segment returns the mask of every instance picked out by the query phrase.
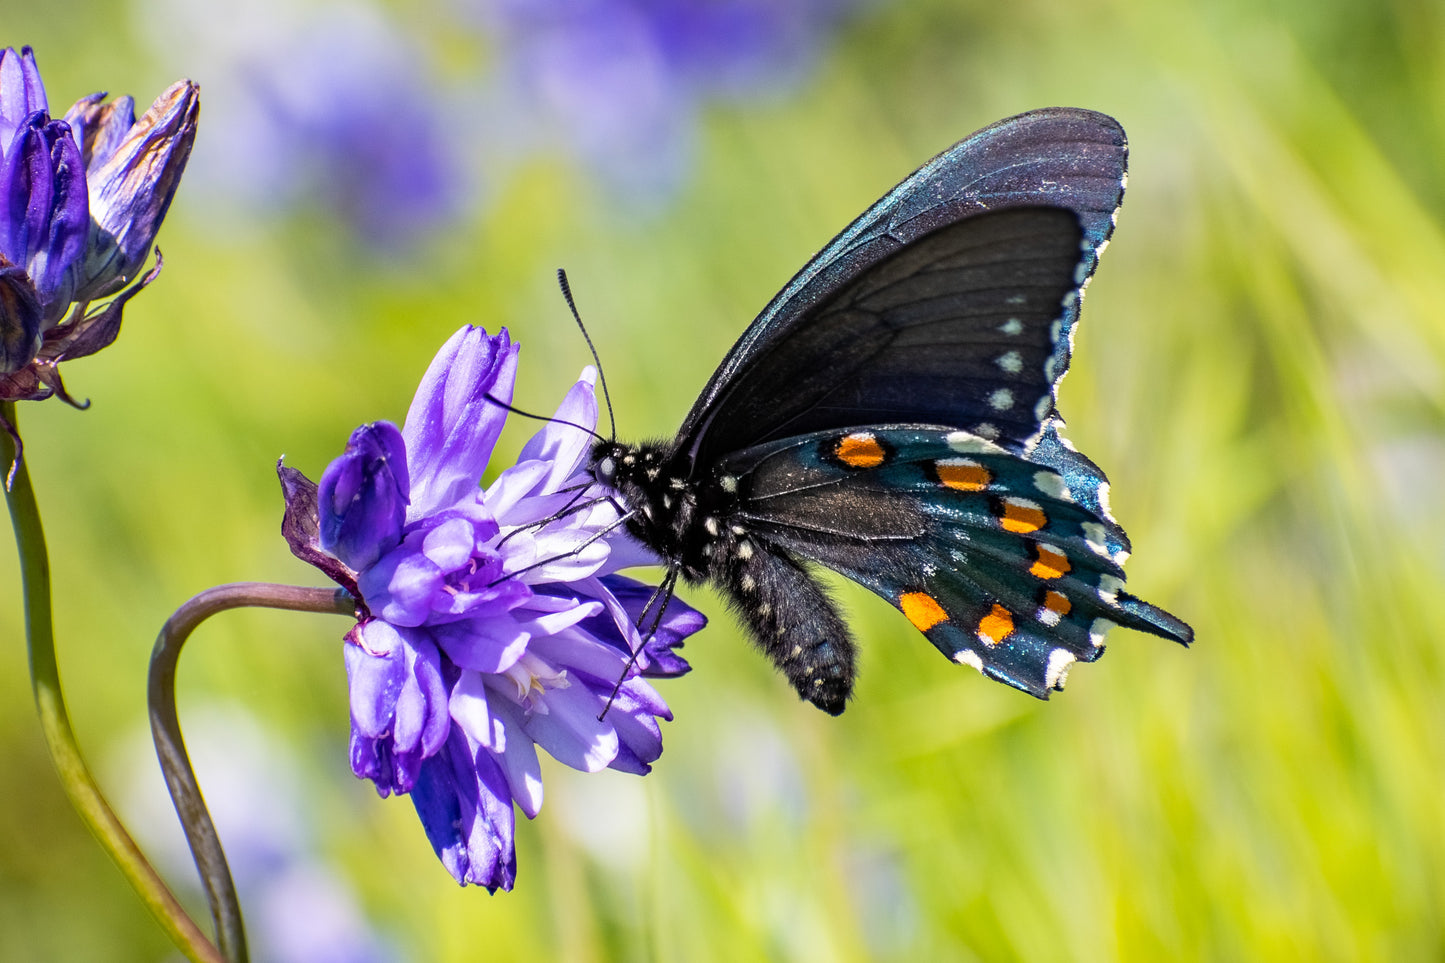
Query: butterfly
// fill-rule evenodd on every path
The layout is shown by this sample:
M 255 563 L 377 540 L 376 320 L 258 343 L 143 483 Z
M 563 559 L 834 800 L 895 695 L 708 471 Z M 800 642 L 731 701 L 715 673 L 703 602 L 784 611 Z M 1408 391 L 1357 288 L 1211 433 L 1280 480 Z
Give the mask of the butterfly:
M 1121 126 L 1106 114 L 1056 107 L 1013 116 L 978 131 L 922 166 L 843 230 L 782 289 L 728 352 L 671 441 L 635 446 L 599 439 L 590 453 L 590 471 L 623 507 L 627 530 L 664 560 L 663 606 L 679 579 L 719 588 L 757 643 L 804 699 L 834 716 L 844 710 L 856 676 L 856 647 L 847 625 L 810 567 L 830 568 L 887 599 L 947 657 L 1040 698 L 1063 686 L 1069 666 L 1101 656 L 1105 629 L 1119 624 L 1189 645 L 1194 635 L 1187 623 L 1123 591 L 1128 537 L 1109 512 L 1106 475 L 1063 438 L 1055 398 L 1070 357 L 1083 292 L 1112 233 L 1127 177 L 1127 142 Z

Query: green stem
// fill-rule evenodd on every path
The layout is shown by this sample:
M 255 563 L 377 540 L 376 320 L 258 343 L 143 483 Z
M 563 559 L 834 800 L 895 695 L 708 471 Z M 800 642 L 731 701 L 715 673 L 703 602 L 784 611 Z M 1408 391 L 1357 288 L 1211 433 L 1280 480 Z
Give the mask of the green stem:
M 196 627 L 209 616 L 237 607 L 254 606 L 355 616 L 355 602 L 345 590 L 308 588 L 262 583 L 233 583 L 212 588 L 190 599 L 168 619 L 158 636 L 150 663 L 148 703 L 157 755 L 175 807 L 186 834 L 209 903 L 221 952 L 229 963 L 243 963 L 248 958 L 241 908 L 220 840 L 205 803 L 182 739 L 175 698 L 175 674 L 182 647 Z
M 55 651 L 47 549 L 34 492 L 24 461 L 19 462 L 6 495 L 14 529 L 22 575 L 31 677 L 41 727 L 58 776 L 77 813 L 178 948 L 192 961 L 225 963 L 220 953 L 176 900 L 107 803 L 81 755 L 64 703 Z M 17 447 L 8 433 L 0 429 L 0 476 L 17 460 Z M 0 418 L 16 427 L 14 403 L 0 403 Z

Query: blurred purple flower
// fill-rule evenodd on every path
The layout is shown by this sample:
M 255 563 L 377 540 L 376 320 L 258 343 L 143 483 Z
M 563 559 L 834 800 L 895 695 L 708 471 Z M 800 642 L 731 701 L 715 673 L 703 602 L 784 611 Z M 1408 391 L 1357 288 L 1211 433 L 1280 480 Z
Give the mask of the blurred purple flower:
M 661 202 L 680 184 L 691 166 L 697 112 L 703 101 L 785 93 L 809 74 L 829 31 L 863 0 L 718 0 L 686 4 L 662 0 L 456 0 L 494 33 L 506 97 L 524 126 L 546 132 L 579 157 L 611 188 L 630 202 Z
M 118 333 L 125 303 L 152 280 L 159 268 L 137 280 L 184 169 L 195 134 L 198 110 L 198 87 L 184 80 L 168 89 L 137 124 L 129 96 L 107 105 L 99 93 L 80 100 L 62 120 L 53 120 L 31 47 L 0 50 L 0 400 L 37 400 L 64 393 L 56 366 L 62 361 L 86 356 L 109 345 Z M 90 310 L 90 301 L 117 294 L 110 302 Z
M 212 198 L 245 215 L 309 210 L 339 217 L 355 236 L 383 253 L 404 252 L 454 216 L 465 200 L 464 169 L 453 143 L 457 132 L 431 69 L 432 59 L 391 14 L 366 0 L 338 0 L 309 9 L 265 0 L 238 0 L 222 9 L 185 0 L 149 0 L 147 19 L 161 25 L 152 37 L 159 52 L 181 46 L 200 51 L 214 77 L 208 110 L 220 119 L 198 159 L 198 174 Z
M 689 668 L 672 650 L 706 621 L 695 610 L 674 599 L 658 632 L 644 645 L 634 625 L 651 592 L 615 569 L 656 562 L 616 524 L 618 515 L 585 468 L 597 411 L 590 368 L 544 427 L 484 492 L 477 487 L 506 417 L 518 351 L 505 331 L 494 337 L 468 326 L 449 339 L 428 369 L 401 430 L 384 421 L 357 428 L 345 453 L 328 467 L 313 494 L 293 471 L 282 469 L 288 504 L 287 536 L 295 552 L 359 595 L 366 614 L 348 635 L 345 653 L 351 696 L 353 770 L 382 793 L 410 793 L 424 827 L 445 868 L 460 882 L 509 889 L 515 878 L 513 803 L 532 818 L 543 803 L 537 745 L 568 766 L 589 772 L 609 768 L 644 775 L 661 752 L 660 719 L 671 719 L 670 710 L 643 677 L 677 676 Z M 335 560 L 317 562 L 318 547 Z

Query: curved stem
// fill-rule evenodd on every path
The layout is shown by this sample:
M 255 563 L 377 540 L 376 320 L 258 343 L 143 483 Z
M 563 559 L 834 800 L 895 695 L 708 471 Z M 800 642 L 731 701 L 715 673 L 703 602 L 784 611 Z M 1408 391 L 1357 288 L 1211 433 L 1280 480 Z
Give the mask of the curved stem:
M 187 638 L 204 619 L 231 608 L 257 606 L 299 611 L 355 615 L 355 602 L 345 590 L 295 587 L 268 583 L 234 583 L 209 589 L 186 602 L 167 621 L 158 636 L 150 661 L 148 705 L 157 755 L 175 807 L 186 834 L 209 903 L 221 952 L 228 963 L 242 963 L 248 958 L 240 906 L 221 843 L 203 798 L 182 739 L 175 699 L 175 675 L 180 652 Z
M 6 494 L 21 564 L 31 679 L 41 727 L 59 779 L 78 814 L 177 947 L 192 961 L 224 963 L 223 958 L 171 893 L 109 806 L 83 759 L 69 719 L 61 687 L 55 651 L 47 549 L 34 492 L 24 461 L 17 461 L 17 441 L 6 431 L 0 431 L 0 465 L 16 467 Z M 0 403 L 0 419 L 16 427 L 14 403 Z

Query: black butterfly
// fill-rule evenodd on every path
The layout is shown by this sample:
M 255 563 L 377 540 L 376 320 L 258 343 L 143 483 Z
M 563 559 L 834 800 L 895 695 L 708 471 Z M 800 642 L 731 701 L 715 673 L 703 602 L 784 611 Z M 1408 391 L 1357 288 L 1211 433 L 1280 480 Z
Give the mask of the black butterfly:
M 1059 108 L 1024 113 L 981 130 L 921 167 L 836 237 L 777 295 L 728 353 L 671 442 L 631 446 L 603 440 L 591 452 L 591 473 L 621 497 L 630 532 L 665 559 L 669 594 L 678 577 L 722 588 L 758 643 L 804 698 L 833 715 L 843 711 L 855 677 L 855 646 L 842 617 L 806 565 L 816 562 L 855 580 L 896 605 L 946 656 L 1041 698 L 1062 687 L 1068 665 L 1100 657 L 1104 630 L 1116 623 L 1188 644 L 1193 630 L 1179 619 L 1122 591 L 1128 538 L 1108 512 L 1106 476 L 1059 435 L 1055 390 L 1068 365 L 1081 296 L 1114 226 L 1126 179 L 1127 140 L 1117 121 L 1096 112 Z

